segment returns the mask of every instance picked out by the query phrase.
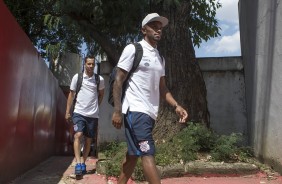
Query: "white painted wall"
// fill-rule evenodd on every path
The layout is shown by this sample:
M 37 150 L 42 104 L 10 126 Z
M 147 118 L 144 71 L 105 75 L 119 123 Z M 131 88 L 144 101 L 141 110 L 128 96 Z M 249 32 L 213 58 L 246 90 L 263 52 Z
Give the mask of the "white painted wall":
M 250 135 L 250 144 L 254 147 L 255 155 L 267 163 L 272 166 L 282 174 L 282 122 L 281 124 L 282 116 L 282 61 L 282 6 L 280 0 L 269 0 L 271 1 L 259 0 L 255 1 L 251 0 L 245 0 L 239 2 L 239 12 L 241 39 L 241 43 L 242 53 L 245 71 L 246 89 L 248 124 L 248 131 Z

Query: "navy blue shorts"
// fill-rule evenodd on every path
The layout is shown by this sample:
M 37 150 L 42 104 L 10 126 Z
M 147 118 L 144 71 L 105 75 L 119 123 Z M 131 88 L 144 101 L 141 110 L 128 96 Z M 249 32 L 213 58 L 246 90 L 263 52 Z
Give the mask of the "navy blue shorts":
M 83 135 L 90 138 L 94 138 L 95 132 L 95 130 L 98 125 L 98 118 L 94 118 L 86 117 L 77 113 L 73 113 L 72 119 L 73 121 L 74 127 L 74 131 L 77 132 L 83 132 Z
M 155 153 L 155 146 L 152 134 L 152 130 L 153 130 L 155 124 L 155 120 L 153 119 L 148 115 L 144 113 L 138 112 L 132 112 L 128 111 L 124 119 L 125 129 L 125 133 L 127 142 L 128 150 L 128 155 L 142 156 L 149 155 L 154 155 Z

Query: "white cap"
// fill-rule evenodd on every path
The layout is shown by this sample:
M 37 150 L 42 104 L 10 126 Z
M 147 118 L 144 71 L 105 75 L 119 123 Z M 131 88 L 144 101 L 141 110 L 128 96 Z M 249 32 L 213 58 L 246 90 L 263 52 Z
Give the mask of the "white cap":
M 165 17 L 158 15 L 160 14 L 154 13 L 150 13 L 152 14 L 148 14 L 143 20 L 142 23 L 142 27 L 143 27 L 147 24 L 154 21 L 157 21 L 162 23 L 162 27 L 165 27 L 168 23 L 168 19 Z

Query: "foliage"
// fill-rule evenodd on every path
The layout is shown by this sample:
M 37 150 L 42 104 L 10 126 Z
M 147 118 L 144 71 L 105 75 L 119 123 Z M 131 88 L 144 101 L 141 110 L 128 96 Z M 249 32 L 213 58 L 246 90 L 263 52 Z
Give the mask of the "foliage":
M 192 8 L 190 24 L 190 28 L 189 28 L 192 35 L 194 45 L 198 47 L 199 47 L 202 42 L 202 40 L 207 41 L 211 38 L 215 37 L 220 36 L 218 24 L 217 18 L 216 20 L 215 17 L 217 8 L 218 10 L 221 6 L 221 4 L 213 0 L 192 0 L 191 2 Z
M 77 30 L 75 23 L 70 23 L 63 15 L 60 9 L 60 1 L 52 0 L 44 0 L 38 1 L 28 0 L 24 1 L 12 0 L 6 0 L 4 1 L 24 31 L 31 40 L 40 53 L 43 58 L 47 58 L 49 56 L 53 58 L 56 58 L 60 52 L 66 51 L 67 52 L 71 52 L 80 53 L 80 46 L 83 41 L 81 34 Z
M 126 143 L 124 142 L 119 143 L 118 141 L 115 141 L 111 142 L 105 142 L 100 144 L 99 147 L 100 152 L 102 152 L 107 158 L 111 158 L 115 156 L 120 150 L 122 150 L 126 148 Z
M 196 140 L 188 133 L 188 129 L 183 129 L 180 133 L 173 138 L 167 142 L 163 141 L 163 143 L 157 145 L 156 163 L 161 166 L 168 165 L 174 163 L 178 163 L 184 161 L 184 162 L 197 159 L 196 158 L 196 153 L 200 148 L 200 146 L 196 144 Z
M 239 161 L 237 160 L 243 161 L 247 158 L 251 156 L 252 156 L 252 154 L 251 150 L 246 148 L 242 148 L 238 147 L 238 142 L 239 144 L 242 140 L 242 135 L 238 133 L 232 133 L 232 134 L 228 136 L 226 135 L 222 135 L 217 139 L 213 148 L 211 151 L 211 157 L 213 161 L 223 161 L 227 162 L 234 161 Z
M 143 173 L 142 163 L 140 159 L 138 159 L 136 166 L 132 175 L 132 178 L 137 181 L 145 181 L 145 177 Z
M 249 163 L 251 158 L 255 157 L 254 156 L 254 153 L 252 148 L 250 147 L 239 147 L 237 151 L 237 155 L 236 156 L 238 161 L 245 162 Z
M 121 160 L 119 160 L 120 162 L 116 161 L 107 162 L 106 165 L 106 173 L 105 173 L 107 177 L 114 176 L 114 177 L 118 177 L 120 173 L 120 169 L 121 165 Z
M 217 137 L 217 135 L 210 129 L 206 128 L 203 124 L 197 123 L 189 122 L 189 124 L 182 134 L 189 134 L 191 139 L 195 139 L 195 143 L 196 145 L 200 145 L 199 151 L 210 151 L 212 148 L 214 144 Z
M 126 144 L 125 142 L 121 142 L 116 141 L 112 142 L 105 142 L 99 145 L 99 151 L 101 154 L 107 156 L 105 157 L 111 159 L 111 161 L 107 161 L 106 164 L 106 175 L 109 176 L 113 176 L 118 177 L 120 172 L 120 167 L 125 154 L 126 148 Z
M 51 56 L 56 57 L 56 52 L 62 52 L 66 51 L 80 53 L 82 41 L 85 42 L 89 53 L 94 54 L 106 52 L 108 56 L 111 56 L 111 52 L 116 52 L 120 53 L 122 49 L 126 44 L 135 40 L 140 39 L 140 20 L 155 6 L 163 8 L 171 8 L 175 10 L 188 1 L 180 0 L 160 0 L 154 1 L 124 0 L 115 1 L 103 0 L 85 0 L 81 1 L 65 0 L 44 0 L 38 1 L 28 0 L 24 1 L 12 0 L 4 0 L 7 5 L 23 29 L 30 38 L 43 57 Z M 206 41 L 211 38 L 219 35 L 219 28 L 215 17 L 216 9 L 221 7 L 220 3 L 215 0 L 190 0 L 191 12 L 182 12 L 190 15 L 185 21 L 189 22 L 189 27 L 194 45 L 199 46 L 202 40 Z
M 157 147 L 156 161 L 158 165 L 165 165 L 182 162 L 186 163 L 186 162 L 197 159 L 197 152 L 202 151 L 207 151 L 211 150 L 214 144 L 216 137 L 212 132 L 203 125 L 199 124 L 190 123 L 190 124 L 170 140 L 161 144 L 158 144 Z
M 220 136 L 210 130 L 203 125 L 199 123 L 191 123 L 190 121 L 189 125 L 180 132 L 174 137 L 170 140 L 164 140 L 156 142 L 156 153 L 155 157 L 157 165 L 164 166 L 179 163 L 183 164 L 190 161 L 197 160 L 197 153 L 201 152 L 205 152 L 211 154 L 211 160 L 214 161 L 235 162 L 236 161 L 248 162 L 251 157 L 253 157 L 252 149 L 247 147 L 239 146 L 239 144 L 242 139 L 241 134 L 237 134 L 233 133 L 229 135 L 222 135 Z M 107 171 L 107 176 L 118 176 L 120 172 L 120 164 L 125 154 L 125 143 L 113 142 L 115 143 L 110 143 L 102 149 L 100 149 L 102 152 L 110 156 L 107 158 L 112 158 L 110 162 L 108 162 Z M 133 174 L 133 179 L 140 181 L 144 180 L 141 162 L 139 158 Z

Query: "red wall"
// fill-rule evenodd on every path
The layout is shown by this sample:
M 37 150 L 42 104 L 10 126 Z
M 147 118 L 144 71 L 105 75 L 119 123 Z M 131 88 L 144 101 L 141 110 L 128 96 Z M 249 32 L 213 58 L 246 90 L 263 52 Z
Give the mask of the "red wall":
M 66 99 L 57 82 L 45 63 L 40 57 L 31 42 L 19 26 L 2 1 L 0 1 L 0 97 L 0 183 L 4 183 L 12 179 L 38 164 L 38 163 L 55 154 L 65 154 L 71 152 L 68 142 L 68 129 L 64 120 Z

